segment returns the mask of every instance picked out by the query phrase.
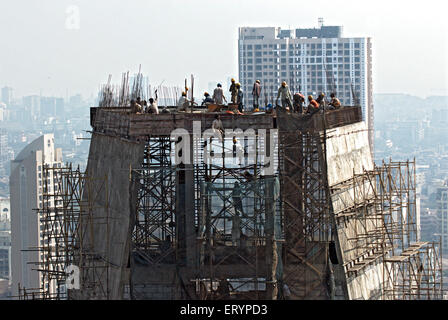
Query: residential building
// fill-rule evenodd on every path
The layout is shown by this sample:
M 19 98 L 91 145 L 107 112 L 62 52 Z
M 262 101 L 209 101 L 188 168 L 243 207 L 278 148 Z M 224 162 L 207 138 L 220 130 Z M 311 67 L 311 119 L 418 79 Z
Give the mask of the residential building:
M 18 292 L 18 285 L 31 289 L 40 287 L 42 283 L 36 265 L 42 258 L 36 249 L 43 244 L 44 239 L 42 233 L 43 229 L 40 224 L 39 213 L 35 210 L 42 207 L 42 190 L 46 178 L 49 186 L 49 192 L 51 192 L 52 186 L 56 187 L 57 178 L 50 175 L 47 177 L 43 175 L 43 169 L 44 165 L 62 167 L 62 150 L 54 146 L 54 134 L 44 134 L 25 147 L 11 163 L 10 189 L 11 199 L 11 240 L 12 284 L 13 296 L 17 296 Z
M 1 90 L 1 102 L 5 103 L 8 106 L 6 107 L 10 107 L 12 103 L 13 95 L 13 89 L 10 87 L 3 87 Z
M 438 206 L 438 213 L 441 221 L 440 225 L 440 229 L 442 240 L 442 248 L 446 253 L 448 250 L 448 217 L 448 179 L 443 186 L 438 188 L 436 197 Z
M 283 30 L 278 27 L 239 27 L 238 51 L 239 55 L 239 81 L 244 92 L 244 100 L 245 108 L 252 108 L 253 101 L 251 93 L 254 81 L 258 79 L 262 83 L 261 103 L 275 103 L 279 86 L 282 81 L 287 81 L 292 93 L 300 91 L 304 94 L 316 96 L 323 91 L 328 97 L 333 91 L 344 105 L 358 105 L 362 108 L 363 120 L 367 123 L 371 148 L 373 149 L 374 136 L 372 84 L 372 40 L 368 37 L 342 37 L 342 26 L 322 26 L 318 29 L 299 29 Z

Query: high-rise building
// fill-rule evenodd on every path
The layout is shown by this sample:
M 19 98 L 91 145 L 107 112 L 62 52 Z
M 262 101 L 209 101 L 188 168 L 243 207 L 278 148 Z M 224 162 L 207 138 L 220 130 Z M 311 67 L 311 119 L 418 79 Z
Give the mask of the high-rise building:
M 239 79 L 244 91 L 244 100 L 245 108 L 251 108 L 253 103 L 251 92 L 253 84 L 257 79 L 261 81 L 262 89 L 260 103 L 275 103 L 279 86 L 282 81 L 286 81 L 292 91 L 314 96 L 323 91 L 327 96 L 333 91 L 344 105 L 358 105 L 362 108 L 363 118 L 368 127 L 371 149 L 373 145 L 373 108 L 372 85 L 372 39 L 368 37 L 351 38 L 343 37 L 341 26 L 322 26 L 317 29 L 306 29 L 284 30 L 278 27 L 239 27 L 239 40 L 238 44 L 239 62 Z
M 11 240 L 10 217 L 9 213 L 10 209 L 10 204 L 9 199 L 4 199 L 0 198 L 0 279 L 6 280 L 10 281 L 11 269 Z
M 13 89 L 10 87 L 3 87 L 1 90 L 1 102 L 5 103 L 9 108 L 12 103 L 12 93 Z
M 8 139 L 8 135 L 5 129 L 0 128 L 0 176 L 9 175 L 9 163 L 11 159 L 12 161 L 14 154 L 13 149 L 9 146 Z
M 33 96 L 29 96 L 23 97 L 23 105 L 26 113 L 30 118 L 34 120 L 40 116 L 40 105 L 41 101 L 40 96 L 36 95 L 31 95 Z
M 442 239 L 442 247 L 445 252 L 448 252 L 448 195 L 448 179 L 444 186 L 437 188 L 436 196 L 437 200 L 438 208 L 438 213 L 440 221 L 441 221 L 440 226 L 440 231 Z
M 11 238 L 12 285 L 13 295 L 17 297 L 18 283 L 21 287 L 30 288 L 39 288 L 41 285 L 41 280 L 35 263 L 41 261 L 42 258 L 35 249 L 43 243 L 43 239 L 42 228 L 39 221 L 39 215 L 35 210 L 42 207 L 42 196 L 43 182 L 46 178 L 50 189 L 55 185 L 55 177 L 51 176 L 43 177 L 43 166 L 48 165 L 51 167 L 62 167 L 62 150 L 54 146 L 54 134 L 44 134 L 25 147 L 11 163 L 10 187 L 11 223 Z
M 64 99 L 62 98 L 50 97 L 41 97 L 40 100 L 40 110 L 41 116 L 47 117 L 62 116 L 64 115 Z

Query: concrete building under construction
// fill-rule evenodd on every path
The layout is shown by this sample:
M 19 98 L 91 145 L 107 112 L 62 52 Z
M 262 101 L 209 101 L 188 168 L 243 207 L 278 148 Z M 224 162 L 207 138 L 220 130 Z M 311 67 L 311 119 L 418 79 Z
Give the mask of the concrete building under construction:
M 44 258 L 39 267 L 44 285 L 39 289 L 20 288 L 20 298 L 57 299 L 346 299 L 442 299 L 442 288 L 440 244 L 421 241 L 417 235 L 415 176 L 415 161 L 391 162 L 375 165 L 369 147 L 368 132 L 359 107 L 349 107 L 308 115 L 299 115 L 279 110 L 275 113 L 219 114 L 226 133 L 216 136 L 209 131 L 217 113 L 196 109 L 190 111 L 155 114 L 131 114 L 128 105 L 129 97 L 120 97 L 91 109 L 92 134 L 88 164 L 85 172 L 69 167 L 60 168 L 46 167 L 58 179 L 59 188 L 44 194 L 43 208 L 39 210 L 46 240 L 40 250 Z M 79 281 L 67 282 L 67 275 L 74 265 L 79 271 Z

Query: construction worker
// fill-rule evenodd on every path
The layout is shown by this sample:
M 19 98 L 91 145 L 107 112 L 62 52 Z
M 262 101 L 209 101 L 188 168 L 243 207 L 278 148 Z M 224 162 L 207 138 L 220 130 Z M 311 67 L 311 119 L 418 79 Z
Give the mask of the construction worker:
M 186 91 L 183 91 L 181 96 L 178 101 L 177 108 L 178 111 L 184 111 L 189 107 L 190 101 L 187 99 L 186 94 L 187 96 Z
M 261 89 L 260 80 L 256 80 L 253 86 L 252 94 L 253 96 L 253 104 L 254 110 L 259 108 L 259 100 L 258 102 L 261 93 Z
M 293 108 L 294 112 L 301 114 L 303 113 L 303 105 L 305 101 L 305 98 L 303 94 L 299 92 L 300 93 L 295 93 L 293 96 Z
M 157 88 L 155 91 L 156 98 L 155 99 L 151 98 L 149 100 L 149 105 L 146 110 L 147 113 L 158 114 L 159 114 L 158 103 L 158 99 Z
M 236 102 L 238 105 L 238 110 L 241 112 L 243 112 L 243 92 L 241 88 L 241 84 L 240 83 L 236 83 L 235 86 L 237 90 L 237 98 Z
M 309 113 L 313 114 L 319 110 L 319 103 L 315 100 L 314 99 L 312 95 L 309 95 L 308 98 L 309 103 L 307 109 L 307 113 Z
M 241 216 L 244 216 L 242 201 L 242 191 L 240 186 L 238 182 L 236 181 L 234 184 L 234 186 L 232 192 L 232 199 L 235 212 L 236 216 L 237 215 L 241 214 Z
M 323 92 L 321 92 L 316 100 L 317 104 L 318 103 L 321 108 L 321 109 L 325 109 L 326 106 L 325 95 Z
M 329 109 L 339 109 L 341 107 L 341 103 L 339 99 L 336 97 L 334 93 L 332 93 L 330 94 L 331 100 L 329 104 Z
M 280 97 L 281 99 L 282 107 L 286 109 L 287 108 L 292 107 L 292 99 L 290 90 L 285 81 L 283 81 L 279 89 L 278 90 L 278 94 L 276 99 L 276 103 L 278 106 L 278 101 Z
M 133 99 L 131 101 L 130 110 L 131 108 L 131 113 L 138 114 L 142 112 L 142 106 L 139 104 Z
M 233 77 L 231 80 L 231 85 L 229 91 L 230 93 L 231 91 L 231 101 L 233 104 L 237 103 L 237 93 L 238 91 L 236 87 L 235 79 Z
M 214 101 L 210 96 L 208 92 L 205 92 L 204 95 L 205 98 L 204 99 L 202 102 L 201 106 L 207 106 L 205 105 L 212 103 L 213 105 Z
M 214 89 L 213 95 L 213 99 L 216 104 L 222 105 L 224 100 L 227 104 L 227 101 L 225 97 L 223 91 L 222 86 L 219 82 L 217 85 L 217 88 Z
M 219 139 L 222 143 L 222 137 L 224 133 L 224 130 L 222 122 L 218 113 L 215 117 L 215 119 L 212 124 L 212 130 L 219 135 Z

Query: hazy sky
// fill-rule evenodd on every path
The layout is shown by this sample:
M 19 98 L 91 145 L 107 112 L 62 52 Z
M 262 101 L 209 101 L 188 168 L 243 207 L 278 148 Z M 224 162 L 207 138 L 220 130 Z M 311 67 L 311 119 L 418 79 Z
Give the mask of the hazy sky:
M 7 85 L 13 87 L 15 96 L 37 94 L 65 96 L 80 93 L 84 95 L 96 94 L 100 84 L 107 81 L 108 74 L 112 74 L 114 82 L 119 83 L 122 71 L 137 72 L 139 64 L 152 83 L 157 85 L 163 80 L 170 85 L 182 85 L 184 78 L 194 74 L 199 88 L 207 88 L 209 81 L 225 81 L 230 76 L 237 76 L 237 48 L 238 26 L 278 26 L 284 28 L 317 27 L 319 17 L 324 17 L 324 25 L 343 25 L 345 36 L 373 36 L 374 72 L 374 93 L 406 93 L 421 96 L 448 94 L 448 58 L 447 54 L 448 32 L 448 7 L 443 0 L 408 1 L 396 0 L 275 0 L 162 0 L 0 0 L 0 87 Z

